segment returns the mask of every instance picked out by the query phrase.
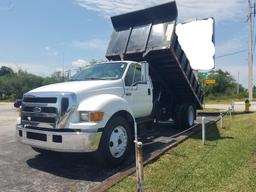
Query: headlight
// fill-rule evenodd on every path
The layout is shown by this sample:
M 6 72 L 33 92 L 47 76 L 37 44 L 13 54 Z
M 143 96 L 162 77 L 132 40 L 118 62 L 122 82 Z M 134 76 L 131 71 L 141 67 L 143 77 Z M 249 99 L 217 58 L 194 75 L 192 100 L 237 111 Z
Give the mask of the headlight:
M 104 116 L 104 112 L 80 112 L 80 120 L 86 122 L 97 122 L 102 120 Z
M 82 121 L 89 122 L 89 112 L 80 112 L 80 120 Z

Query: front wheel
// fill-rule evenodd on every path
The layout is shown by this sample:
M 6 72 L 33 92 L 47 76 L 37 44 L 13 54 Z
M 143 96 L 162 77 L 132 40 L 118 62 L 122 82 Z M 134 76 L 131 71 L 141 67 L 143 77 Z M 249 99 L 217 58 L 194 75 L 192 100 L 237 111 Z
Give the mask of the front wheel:
M 122 117 L 117 117 L 112 119 L 107 123 L 101 139 L 100 146 L 98 152 L 98 157 L 101 163 L 105 165 L 117 165 L 123 162 L 127 157 L 131 150 L 132 143 L 131 130 L 130 124 Z

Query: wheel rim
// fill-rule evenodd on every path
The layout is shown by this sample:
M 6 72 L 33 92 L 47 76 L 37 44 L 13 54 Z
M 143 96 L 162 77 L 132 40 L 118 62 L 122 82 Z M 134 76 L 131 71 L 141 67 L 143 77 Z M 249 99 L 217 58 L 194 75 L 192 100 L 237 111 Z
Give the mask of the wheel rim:
M 127 140 L 127 133 L 126 129 L 122 126 L 115 127 L 111 134 L 109 143 L 109 147 L 111 155 L 116 158 L 120 158 L 125 152 L 127 147 L 128 138 Z
M 188 120 L 189 126 L 192 126 L 194 122 L 194 110 L 192 106 L 190 106 L 188 112 Z

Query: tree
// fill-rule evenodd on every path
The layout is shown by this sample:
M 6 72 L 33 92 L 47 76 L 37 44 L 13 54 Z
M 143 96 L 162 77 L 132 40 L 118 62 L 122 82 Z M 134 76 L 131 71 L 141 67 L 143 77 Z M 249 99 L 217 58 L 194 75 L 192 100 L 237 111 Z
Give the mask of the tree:
M 0 69 L 0 76 L 9 75 L 15 74 L 14 73 L 14 72 L 11 68 L 4 66 L 3 65 Z
M 5 75 L 0 76 L 0 98 L 1 100 L 5 99 L 9 99 L 13 100 L 17 98 L 22 98 L 23 94 L 35 88 L 48 84 L 59 82 L 59 79 L 56 79 L 55 76 L 51 77 L 44 78 L 36 75 L 34 75 L 20 69 L 18 72 L 9 73 L 9 72 L 3 74 Z M 4 71 L 10 71 L 5 69 L 4 69 Z
M 204 85 L 204 91 L 206 96 L 218 97 L 223 96 L 228 96 L 228 97 L 232 96 L 244 97 L 246 94 L 246 89 L 243 88 L 242 85 L 238 85 L 240 86 L 240 93 L 241 94 L 237 95 L 237 83 L 230 73 L 229 72 L 218 69 L 219 70 L 214 70 L 210 71 L 208 76 L 207 79 L 211 79 L 216 80 L 216 84 L 214 85 Z M 199 74 L 199 80 L 203 85 L 206 78 L 202 75 L 204 74 Z

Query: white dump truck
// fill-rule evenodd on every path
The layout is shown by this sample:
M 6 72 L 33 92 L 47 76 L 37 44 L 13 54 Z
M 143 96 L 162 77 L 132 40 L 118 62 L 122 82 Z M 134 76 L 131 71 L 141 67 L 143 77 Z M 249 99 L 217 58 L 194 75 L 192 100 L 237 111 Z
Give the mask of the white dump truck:
M 196 116 L 196 109 L 202 109 L 203 93 L 199 84 L 196 79 L 189 62 L 177 39 L 175 32 L 177 9 L 175 2 L 165 4 L 122 15 L 111 17 L 114 29 L 106 55 L 108 62 L 96 64 L 86 68 L 77 73 L 67 82 L 49 85 L 32 90 L 23 96 L 20 116 L 17 125 L 17 140 L 30 146 L 37 151 L 43 153 L 47 151 L 66 152 L 97 152 L 102 160 L 110 164 L 119 164 L 127 157 L 132 148 L 135 122 L 139 124 L 150 122 L 166 121 L 172 118 L 178 127 L 182 129 L 192 126 Z

